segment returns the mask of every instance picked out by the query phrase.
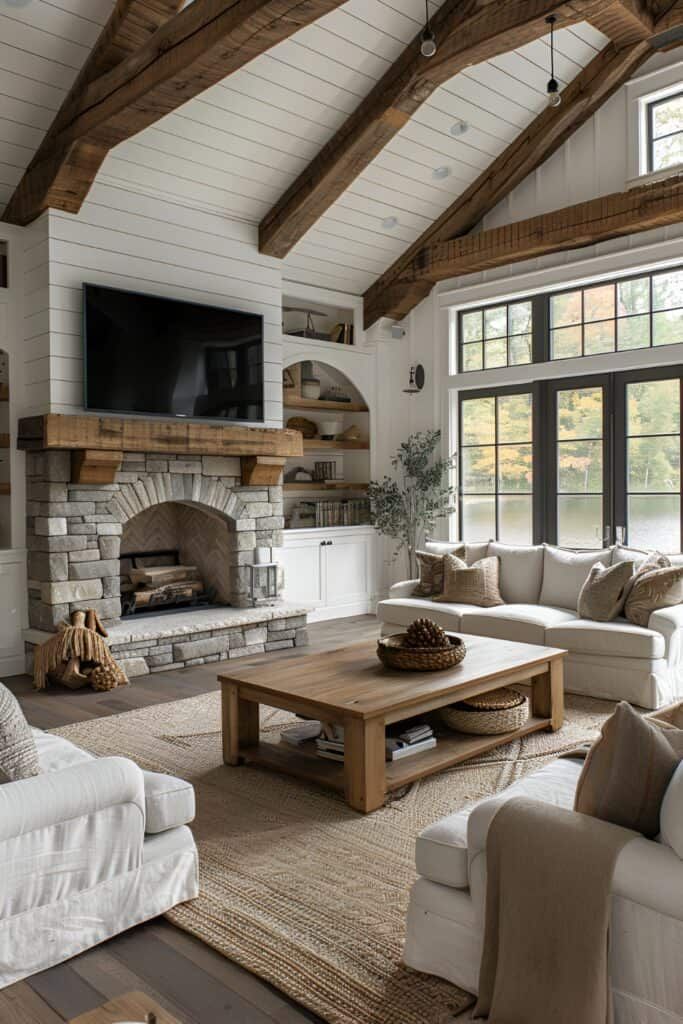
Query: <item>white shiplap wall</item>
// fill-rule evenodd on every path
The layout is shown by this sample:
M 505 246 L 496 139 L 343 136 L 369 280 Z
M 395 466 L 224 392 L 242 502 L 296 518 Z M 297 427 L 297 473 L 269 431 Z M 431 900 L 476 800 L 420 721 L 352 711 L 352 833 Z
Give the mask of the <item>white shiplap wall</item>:
M 48 411 L 50 400 L 50 275 L 49 215 L 44 213 L 40 218 L 22 231 L 24 257 L 23 328 L 23 415 L 33 415 Z
M 90 282 L 262 314 L 265 322 L 265 425 L 281 426 L 282 414 L 281 270 L 279 261 L 258 254 L 255 227 L 195 210 L 164 199 L 155 199 L 108 185 L 96 184 L 78 216 L 49 212 L 49 338 L 42 332 L 45 321 L 36 310 L 33 383 L 43 379 L 49 381 L 49 405 L 52 412 L 73 412 L 83 407 L 82 328 L 82 284 Z

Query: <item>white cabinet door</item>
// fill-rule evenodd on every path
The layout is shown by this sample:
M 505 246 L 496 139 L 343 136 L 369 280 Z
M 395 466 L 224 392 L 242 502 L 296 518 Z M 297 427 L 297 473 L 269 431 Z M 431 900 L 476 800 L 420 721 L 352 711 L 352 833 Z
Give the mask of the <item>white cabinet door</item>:
M 287 602 L 300 603 L 314 607 L 321 607 L 325 602 L 322 563 L 322 553 L 325 549 L 321 545 L 320 539 L 287 541 L 287 546 L 279 550 L 277 558 L 284 570 L 284 584 L 283 597 Z
M 369 542 L 367 536 L 349 536 L 337 535 L 323 547 L 325 564 L 324 568 L 326 603 L 327 607 L 335 607 L 367 601 L 369 594 Z

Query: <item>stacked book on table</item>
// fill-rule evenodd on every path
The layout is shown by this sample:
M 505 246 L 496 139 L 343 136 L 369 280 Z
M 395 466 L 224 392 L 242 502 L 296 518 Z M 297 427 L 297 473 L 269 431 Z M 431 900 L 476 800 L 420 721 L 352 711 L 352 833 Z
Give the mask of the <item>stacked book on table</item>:
M 288 728 L 281 733 L 281 740 L 290 746 L 299 747 L 314 739 L 317 755 L 325 759 L 344 762 L 344 731 L 343 726 L 307 721 Z M 386 760 L 391 762 L 415 755 L 435 747 L 438 744 L 432 728 L 427 721 L 411 721 L 397 724 L 388 728 L 386 738 Z

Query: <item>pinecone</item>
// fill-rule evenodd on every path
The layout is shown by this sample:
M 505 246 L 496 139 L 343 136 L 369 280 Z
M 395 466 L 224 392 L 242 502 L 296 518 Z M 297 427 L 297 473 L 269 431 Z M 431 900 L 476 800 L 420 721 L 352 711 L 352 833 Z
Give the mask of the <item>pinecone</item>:
M 408 646 L 413 647 L 427 647 L 440 648 L 448 645 L 448 639 L 443 629 L 430 619 L 425 618 L 421 618 L 414 621 L 408 628 L 406 634 L 406 641 Z

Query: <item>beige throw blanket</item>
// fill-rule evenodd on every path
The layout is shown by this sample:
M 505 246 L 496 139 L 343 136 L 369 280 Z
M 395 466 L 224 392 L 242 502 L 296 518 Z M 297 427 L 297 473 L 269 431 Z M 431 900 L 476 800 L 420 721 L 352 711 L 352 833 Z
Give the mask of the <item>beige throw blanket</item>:
M 487 892 L 484 948 L 475 1017 L 485 1017 L 493 1024 L 606 1024 L 610 1018 L 610 990 L 608 978 L 608 930 L 611 904 L 610 891 L 614 868 L 620 849 L 637 834 L 591 817 L 525 798 L 515 798 L 504 804 L 492 822 L 487 839 Z

